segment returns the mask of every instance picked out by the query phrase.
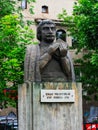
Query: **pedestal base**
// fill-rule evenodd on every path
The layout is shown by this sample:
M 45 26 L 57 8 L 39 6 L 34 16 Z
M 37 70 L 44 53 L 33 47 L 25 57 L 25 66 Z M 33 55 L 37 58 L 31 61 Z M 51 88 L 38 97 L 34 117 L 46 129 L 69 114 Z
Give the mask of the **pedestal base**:
M 54 82 L 34 83 L 36 82 L 31 83 L 29 82 L 27 83 L 22 84 L 24 85 L 19 86 L 18 93 L 19 101 L 18 99 L 19 121 L 19 130 L 82 130 L 82 86 L 81 88 L 82 84 L 80 83 L 78 83 Z M 41 91 L 42 89 L 47 90 L 74 90 L 75 94 L 75 101 L 73 102 L 41 102 Z

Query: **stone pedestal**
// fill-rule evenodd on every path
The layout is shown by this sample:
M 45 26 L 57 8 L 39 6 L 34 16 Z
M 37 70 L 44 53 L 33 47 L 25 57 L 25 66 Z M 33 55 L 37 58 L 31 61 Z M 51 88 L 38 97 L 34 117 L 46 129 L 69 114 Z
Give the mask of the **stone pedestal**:
M 23 83 L 25 84 L 19 86 L 18 93 L 19 100 L 18 100 L 19 126 L 19 130 L 82 130 L 82 87 L 81 83 L 77 83 L 53 82 L 35 83 L 35 82 L 32 83 L 30 82 L 26 83 Z M 74 90 L 75 94 L 75 98 L 74 102 L 41 102 L 41 91 L 42 89 L 47 90 Z

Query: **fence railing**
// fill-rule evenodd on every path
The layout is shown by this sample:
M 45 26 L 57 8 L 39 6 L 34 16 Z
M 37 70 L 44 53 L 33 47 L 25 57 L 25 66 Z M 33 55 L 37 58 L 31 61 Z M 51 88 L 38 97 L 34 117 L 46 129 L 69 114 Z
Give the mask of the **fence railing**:
M 0 130 L 18 130 L 18 125 L 17 120 L 10 119 L 10 120 L 7 119 L 5 120 L 0 121 Z

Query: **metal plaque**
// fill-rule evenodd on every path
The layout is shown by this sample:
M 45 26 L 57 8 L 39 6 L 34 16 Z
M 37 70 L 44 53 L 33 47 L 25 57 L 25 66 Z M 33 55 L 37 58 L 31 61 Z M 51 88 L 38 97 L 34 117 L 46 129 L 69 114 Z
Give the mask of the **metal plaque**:
M 48 90 L 42 89 L 41 92 L 41 102 L 75 102 L 75 91 L 73 90 Z

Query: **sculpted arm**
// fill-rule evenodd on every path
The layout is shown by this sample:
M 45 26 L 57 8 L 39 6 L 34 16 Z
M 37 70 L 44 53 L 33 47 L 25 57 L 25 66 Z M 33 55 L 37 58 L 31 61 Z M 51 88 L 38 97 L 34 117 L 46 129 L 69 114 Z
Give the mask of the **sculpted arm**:
M 51 59 L 51 55 L 48 53 L 43 54 L 40 58 L 40 69 L 43 69 Z
M 59 44 L 53 44 L 50 46 L 49 47 L 45 53 L 40 57 L 40 69 L 43 69 L 48 63 L 51 59 L 53 54 L 59 46 Z
M 60 53 L 61 57 L 60 59 L 62 68 L 64 72 L 68 77 L 69 81 L 70 79 L 71 81 L 72 77 L 71 64 L 69 56 L 68 47 L 69 46 L 65 46 L 65 42 L 64 44 L 62 43 L 61 43 L 59 49 L 60 49 Z
M 64 72 L 68 77 L 70 79 L 72 79 L 71 66 L 71 64 L 69 59 L 66 55 L 66 57 L 61 57 L 61 65 Z

